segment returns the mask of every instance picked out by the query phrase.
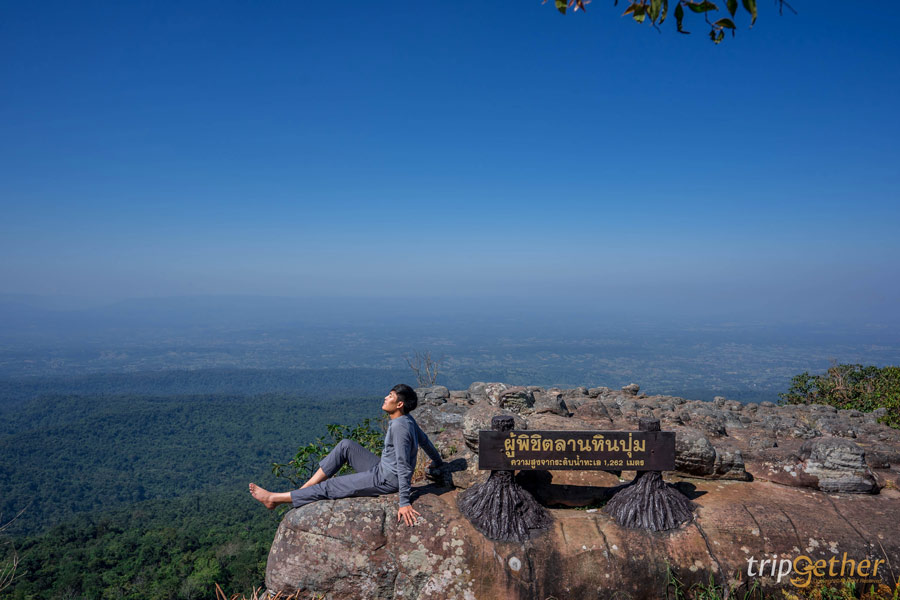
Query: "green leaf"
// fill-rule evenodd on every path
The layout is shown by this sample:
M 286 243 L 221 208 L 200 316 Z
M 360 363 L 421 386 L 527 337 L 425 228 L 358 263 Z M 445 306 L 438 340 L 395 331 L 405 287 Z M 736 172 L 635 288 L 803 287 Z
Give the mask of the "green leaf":
M 742 0 L 743 5 L 746 10 L 751 14 L 751 27 L 754 25 L 757 18 L 757 4 L 756 0 Z
M 726 2 L 727 8 L 732 17 L 734 17 L 737 9 L 737 0 L 726 0 Z
M 679 2 L 675 9 L 674 13 L 676 20 L 677 28 L 678 32 L 685 34 L 689 34 L 690 32 L 683 30 L 683 23 L 684 11 L 681 3 Z
M 716 35 L 715 43 L 718 44 L 724 39 L 724 30 L 720 30 L 717 36 Z
M 689 1 L 685 4 L 695 13 L 702 13 L 707 12 L 713 10 L 718 11 L 718 7 L 713 3 L 707 0 L 703 0 L 702 2 L 691 2 Z
M 668 0 L 662 0 L 662 6 L 658 23 L 661 24 L 665 21 L 667 15 L 668 5 Z
M 642 4 L 632 3 L 626 10 L 623 15 L 631 14 L 636 22 L 642 23 L 645 19 L 647 15 L 648 7 Z
M 659 16 L 661 8 L 662 0 L 651 0 L 650 8 L 648 13 L 650 17 L 652 22 L 656 22 Z
M 557 9 L 560 13 L 565 14 L 566 12 L 567 5 L 567 1 L 565 0 L 555 0 L 555 5 Z
M 716 21 L 713 25 L 718 28 L 728 28 L 733 30 L 737 28 L 734 23 L 731 19 L 723 18 Z

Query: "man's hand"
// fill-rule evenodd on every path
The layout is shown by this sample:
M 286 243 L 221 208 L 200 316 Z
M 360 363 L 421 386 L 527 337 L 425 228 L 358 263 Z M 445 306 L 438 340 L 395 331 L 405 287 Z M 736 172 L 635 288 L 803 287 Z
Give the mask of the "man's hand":
M 409 526 L 414 525 L 416 518 L 421 515 L 410 505 L 406 505 L 399 508 L 398 513 L 398 523 L 402 520 Z
M 430 461 L 425 470 L 425 477 L 433 481 L 442 481 L 443 475 L 440 468 L 444 465 L 443 461 L 440 465 L 435 465 L 434 461 Z

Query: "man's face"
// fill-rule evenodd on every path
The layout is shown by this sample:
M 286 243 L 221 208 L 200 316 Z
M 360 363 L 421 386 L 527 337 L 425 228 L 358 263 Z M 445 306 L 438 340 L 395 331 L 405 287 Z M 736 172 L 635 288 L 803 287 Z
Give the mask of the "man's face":
M 392 413 L 399 409 L 397 408 L 402 408 L 403 402 L 398 400 L 397 392 L 391 390 L 386 397 L 385 395 L 384 402 L 382 408 L 385 412 Z

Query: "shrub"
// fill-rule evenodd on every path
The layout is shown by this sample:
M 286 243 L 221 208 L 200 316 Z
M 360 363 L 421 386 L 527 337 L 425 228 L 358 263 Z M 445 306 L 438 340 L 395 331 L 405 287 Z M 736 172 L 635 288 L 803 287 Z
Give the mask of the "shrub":
M 821 404 L 834 406 L 840 409 L 856 409 L 866 413 L 884 407 L 887 412 L 878 421 L 895 428 L 900 428 L 900 367 L 895 366 L 879 367 L 854 364 L 841 364 L 830 367 L 824 375 L 812 375 L 807 371 L 792 378 L 790 389 L 785 393 L 779 394 L 782 404 Z
M 383 443 L 386 430 L 385 415 L 375 423 L 368 418 L 354 426 L 334 424 L 326 425 L 330 439 L 319 437 L 313 442 L 299 448 L 294 458 L 285 464 L 273 463 L 272 471 L 276 476 L 285 478 L 298 487 L 315 473 L 319 462 L 343 439 L 349 439 L 357 442 L 370 451 L 380 456 L 383 449 Z M 338 474 L 343 474 L 351 472 L 349 465 L 344 465 Z

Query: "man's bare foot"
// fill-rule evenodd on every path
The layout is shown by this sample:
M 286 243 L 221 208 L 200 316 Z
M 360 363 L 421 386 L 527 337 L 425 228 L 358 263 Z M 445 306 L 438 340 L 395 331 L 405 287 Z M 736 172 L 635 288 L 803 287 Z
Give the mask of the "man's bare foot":
M 249 486 L 249 490 L 252 496 L 270 510 L 274 509 L 279 503 L 272 498 L 275 494 L 264 489 L 250 482 Z

